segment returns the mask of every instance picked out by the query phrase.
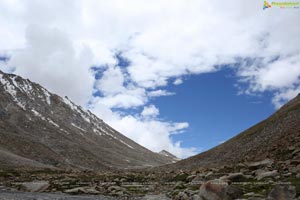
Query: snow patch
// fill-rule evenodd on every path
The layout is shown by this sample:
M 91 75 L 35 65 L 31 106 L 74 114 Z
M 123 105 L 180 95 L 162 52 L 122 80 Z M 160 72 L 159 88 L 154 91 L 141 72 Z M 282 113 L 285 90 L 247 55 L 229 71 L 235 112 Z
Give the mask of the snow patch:
M 18 85 L 15 81 L 14 79 L 11 79 L 13 83 L 12 85 L 8 80 L 7 80 L 4 78 L 2 74 L 0 74 L 0 81 L 1 83 L 4 87 L 5 91 L 9 93 L 13 98 L 13 101 L 17 103 L 16 104 L 24 110 L 26 110 L 26 104 L 20 101 L 17 97 L 17 93 L 16 89 L 18 86 Z
M 67 98 L 62 98 L 64 102 L 65 103 L 74 111 L 75 111 L 80 114 L 83 119 L 87 122 L 90 123 L 89 115 L 88 112 L 84 111 L 78 106 L 76 105 L 71 101 Z
M 50 100 L 51 95 L 46 89 L 42 88 L 41 89 L 44 95 L 45 99 L 49 106 L 50 104 L 51 106 L 51 98 Z
M 57 127 L 59 127 L 59 125 L 57 124 L 49 118 L 47 118 L 47 121 L 51 124 Z
M 65 130 L 61 128 L 60 131 L 65 132 L 68 136 L 70 133 Z
M 45 121 L 46 120 L 45 117 L 43 117 L 40 113 L 33 109 L 31 110 L 34 114 L 34 115 L 40 118 Z
M 122 140 L 120 139 L 118 139 L 119 141 L 127 146 L 132 149 L 134 149 L 134 148 Z
M 93 132 L 96 133 L 96 134 L 101 136 L 102 134 L 100 131 L 94 128 L 93 127 Z
M 80 130 L 84 132 L 86 132 L 86 130 L 85 130 L 73 123 L 71 123 L 71 125 Z

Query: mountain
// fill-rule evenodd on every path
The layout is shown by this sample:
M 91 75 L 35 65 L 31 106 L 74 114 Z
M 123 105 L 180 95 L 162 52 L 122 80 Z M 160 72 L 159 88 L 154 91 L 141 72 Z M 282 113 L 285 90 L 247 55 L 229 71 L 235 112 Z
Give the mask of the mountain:
M 34 83 L 29 80 L 16 75 L 0 72 L 0 168 L 60 168 L 64 169 L 73 168 L 80 169 L 103 170 L 112 168 L 116 169 L 133 168 L 137 168 L 162 165 L 168 163 L 172 163 L 173 159 L 150 151 L 124 136 L 115 130 L 93 114 L 76 105 L 70 100 L 67 97 L 63 98 L 50 92 L 38 84 Z
M 189 158 L 180 161 L 168 167 L 183 169 L 186 168 L 201 168 L 218 167 L 231 165 L 235 165 L 239 163 L 257 161 L 269 158 L 275 161 L 285 161 L 290 159 L 296 155 L 300 148 L 300 94 L 299 94 L 267 119 L 246 130 L 224 143 L 212 149 Z M 300 157 L 295 156 L 298 158 L 292 158 L 300 160 Z
M 165 150 L 163 150 L 159 152 L 160 155 L 173 159 L 173 162 L 177 162 L 179 159 L 180 161 L 180 159 L 176 157 L 176 156 Z

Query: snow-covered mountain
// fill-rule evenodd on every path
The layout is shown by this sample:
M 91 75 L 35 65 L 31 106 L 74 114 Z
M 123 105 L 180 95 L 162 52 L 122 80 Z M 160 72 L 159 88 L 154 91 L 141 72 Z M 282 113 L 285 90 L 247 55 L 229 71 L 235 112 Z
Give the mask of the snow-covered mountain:
M 156 166 L 174 162 L 173 158 L 152 152 L 129 139 L 115 130 L 93 114 L 76 105 L 66 97 L 64 98 L 51 93 L 41 86 L 28 80 L 16 75 L 0 72 L 0 167 L 13 167 L 38 168 L 43 167 L 93 169 L 99 170 L 113 168 L 137 168 L 149 166 Z

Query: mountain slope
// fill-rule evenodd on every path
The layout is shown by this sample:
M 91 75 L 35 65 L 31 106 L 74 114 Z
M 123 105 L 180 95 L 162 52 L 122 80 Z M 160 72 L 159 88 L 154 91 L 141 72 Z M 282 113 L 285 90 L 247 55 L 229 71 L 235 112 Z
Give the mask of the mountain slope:
M 98 170 L 112 168 L 137 168 L 149 166 L 156 166 L 172 162 L 172 159 L 154 153 L 132 141 L 116 131 L 90 112 L 84 110 L 79 106 L 76 105 L 67 98 L 63 98 L 51 93 L 44 88 L 37 84 L 12 74 L 6 74 L 0 71 L 0 162 L 0 167 L 39 167 L 70 168 L 91 169 Z
M 180 159 L 176 157 L 176 156 L 165 150 L 163 150 L 158 153 L 161 155 L 167 157 L 174 160 L 173 161 L 173 162 L 177 162 L 179 159 L 180 161 Z
M 281 161 L 290 159 L 290 158 L 294 152 L 300 149 L 300 94 L 281 108 L 267 119 L 248 129 L 224 143 L 212 149 L 181 161 L 180 161 L 168 167 L 181 168 L 217 167 L 228 165 L 233 165 L 241 162 L 256 161 L 268 158 L 274 159 L 276 161 Z

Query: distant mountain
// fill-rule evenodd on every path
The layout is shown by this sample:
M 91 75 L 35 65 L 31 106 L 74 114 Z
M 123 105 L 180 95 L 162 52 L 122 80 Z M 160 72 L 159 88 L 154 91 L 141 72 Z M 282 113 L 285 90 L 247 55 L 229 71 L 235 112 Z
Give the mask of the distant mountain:
M 7 168 L 70 168 L 100 170 L 114 168 L 114 169 L 137 168 L 161 165 L 174 162 L 173 158 L 166 157 L 153 152 L 141 146 L 119 133 L 89 111 L 85 110 L 68 99 L 51 93 L 41 86 L 28 80 L 12 74 L 7 74 L 0 71 L 0 168 Z
M 177 162 L 179 159 L 180 161 L 180 159 L 176 157 L 176 156 L 165 150 L 163 150 L 159 152 L 159 154 L 168 158 L 173 159 L 173 162 Z
M 234 165 L 240 162 L 259 161 L 268 158 L 272 159 L 275 161 L 285 161 L 295 157 L 296 153 L 300 151 L 300 95 L 299 95 L 293 99 L 268 118 L 267 119 L 248 129 L 224 143 L 212 149 L 189 158 L 180 161 L 167 167 L 183 169 L 184 168 L 197 168 L 202 167 L 206 168 L 213 167 L 219 167 L 227 165 Z M 300 160 L 300 156 L 296 159 Z

